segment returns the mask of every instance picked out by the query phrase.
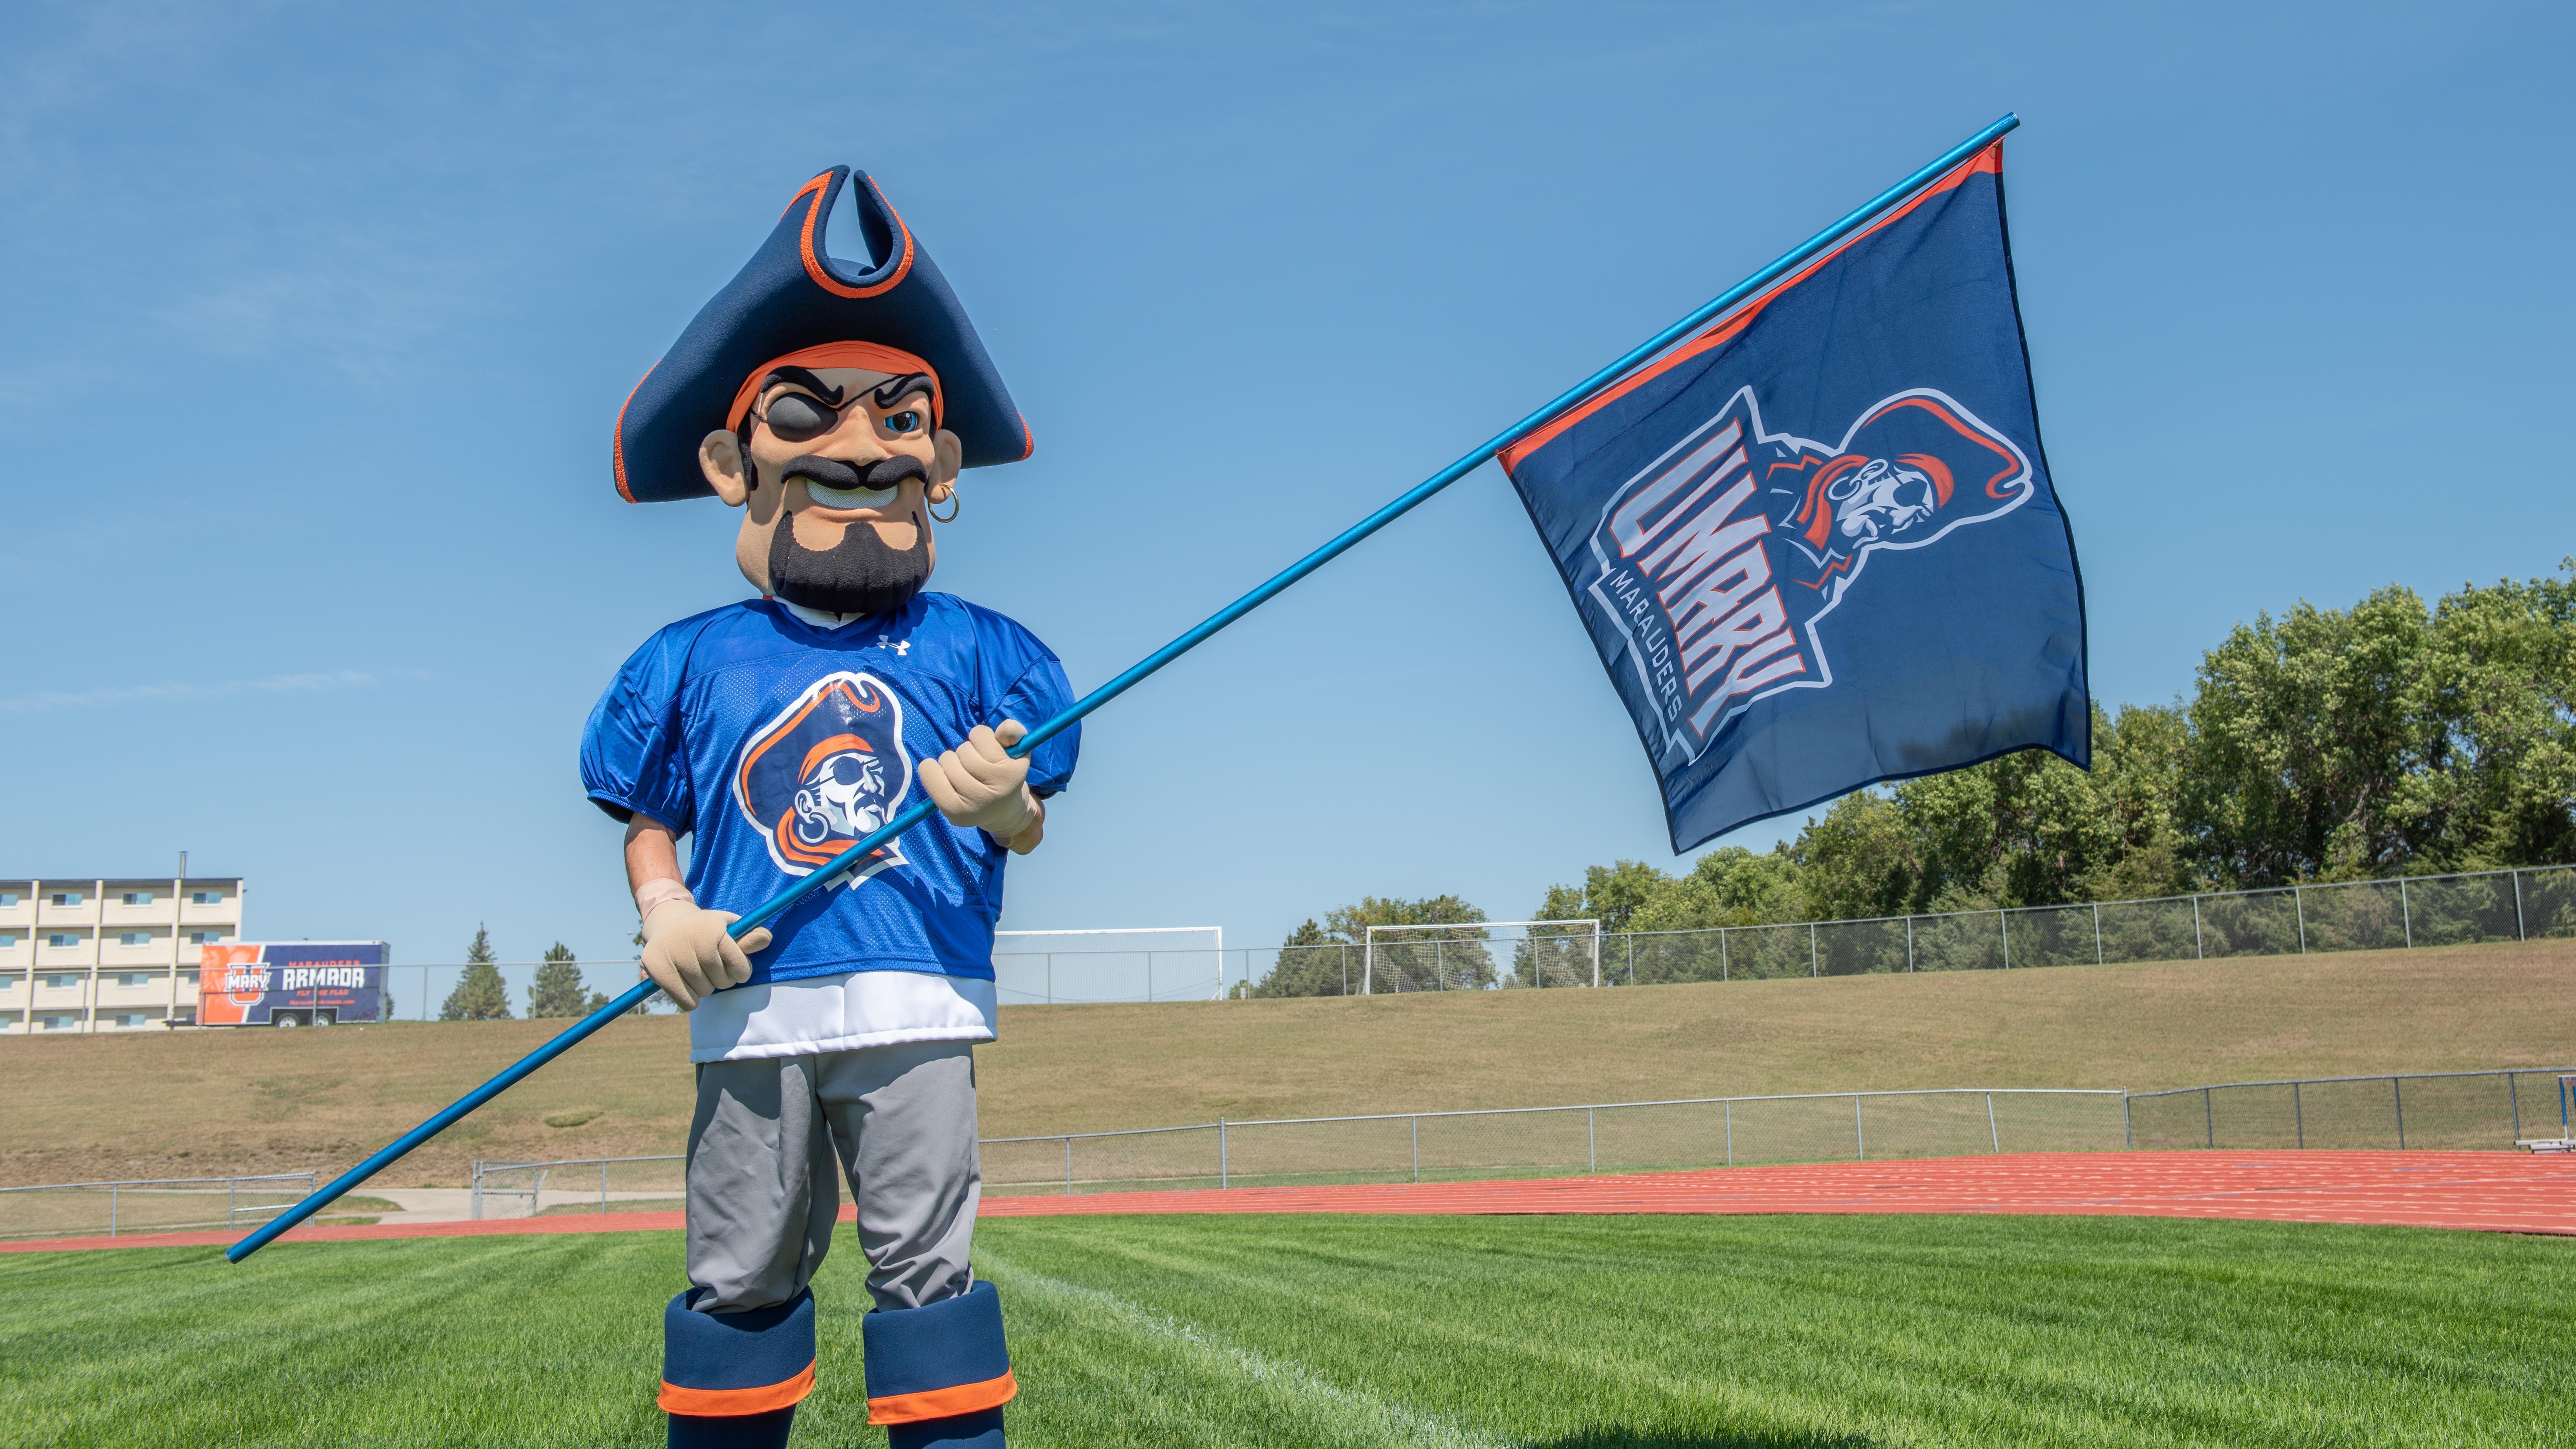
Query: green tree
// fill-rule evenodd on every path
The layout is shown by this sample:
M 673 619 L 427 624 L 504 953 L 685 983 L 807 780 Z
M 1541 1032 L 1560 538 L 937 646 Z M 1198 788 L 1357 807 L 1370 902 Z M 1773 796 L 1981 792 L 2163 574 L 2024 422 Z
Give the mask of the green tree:
M 1349 977 L 1347 945 L 1334 941 L 1313 918 L 1306 919 L 1284 939 L 1271 971 L 1249 990 L 1253 997 L 1338 996 L 1357 989 L 1357 982 Z
M 539 1018 L 584 1016 L 606 1002 L 605 996 L 585 991 L 575 954 L 559 940 L 545 952 L 529 989 L 528 1017 Z
M 1370 896 L 1330 911 L 1321 926 L 1310 918 L 1288 937 L 1273 971 L 1253 989 L 1253 996 L 1343 995 L 1343 958 L 1347 953 L 1350 993 L 1358 994 L 1366 984 L 1367 927 L 1371 925 L 1456 925 L 1455 932 L 1406 932 L 1393 943 L 1381 938 L 1376 948 L 1378 990 L 1470 989 L 1493 984 L 1496 975 L 1481 923 L 1489 919 L 1481 909 L 1453 894 L 1410 901 Z
M 493 962 L 495 958 L 485 929 L 479 922 L 476 934 L 468 949 L 464 974 L 441 1008 L 440 1020 L 447 1021 L 509 1019 L 511 1015 L 505 983 Z
M 2181 807 L 2198 853 L 2213 877 L 2232 886 L 2274 886 L 2305 879 L 2353 879 L 2395 873 L 2431 845 L 2440 823 L 2422 809 L 2423 791 L 2407 789 L 2408 777 L 2439 766 L 2444 734 L 2420 706 L 2418 682 L 2431 664 L 2432 617 L 2415 592 L 2392 584 L 2347 611 L 2322 610 L 2303 602 L 2277 622 L 2267 614 L 2237 628 L 2204 658 L 2190 715 L 2194 752 Z

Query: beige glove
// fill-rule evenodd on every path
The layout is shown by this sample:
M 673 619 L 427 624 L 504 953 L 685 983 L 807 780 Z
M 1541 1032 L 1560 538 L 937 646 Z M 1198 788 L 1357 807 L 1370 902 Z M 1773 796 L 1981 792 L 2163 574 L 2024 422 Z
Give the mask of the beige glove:
M 739 917 L 734 913 L 701 909 L 684 893 L 651 907 L 642 924 L 646 940 L 642 958 L 642 974 L 656 983 L 681 1010 L 692 1010 L 706 994 L 747 981 L 753 969 L 747 955 L 765 949 L 773 938 L 767 927 L 756 928 L 737 941 L 724 928 Z
M 960 828 L 981 828 L 1007 844 L 1039 818 L 1040 804 L 1026 784 L 1028 760 L 1009 757 L 1007 747 L 1025 736 L 1026 730 L 1017 720 L 1006 720 L 998 730 L 978 724 L 960 747 L 919 763 L 919 775 L 923 786 L 944 817 Z

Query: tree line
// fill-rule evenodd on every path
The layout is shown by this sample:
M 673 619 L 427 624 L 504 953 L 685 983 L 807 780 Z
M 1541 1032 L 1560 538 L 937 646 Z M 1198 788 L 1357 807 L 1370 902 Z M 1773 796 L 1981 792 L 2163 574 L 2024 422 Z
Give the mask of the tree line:
M 486 930 L 480 923 L 466 954 L 466 966 L 458 982 L 441 1007 L 440 1021 L 500 1020 L 513 1018 L 509 995 Z M 546 951 L 529 986 L 528 1014 L 529 1018 L 582 1017 L 606 1004 L 610 998 L 605 993 L 585 990 L 575 954 L 559 940 Z
M 2391 584 L 2346 609 L 2297 608 L 2237 626 L 2202 658 L 2189 699 L 2094 712 L 2091 773 L 2037 750 L 1845 796 L 1769 852 L 1722 846 L 1677 875 L 1635 859 L 1588 867 L 1581 882 L 1550 886 L 1533 919 L 1599 918 L 1605 931 L 1665 931 L 2077 903 L 2562 863 L 2576 859 L 2576 558 L 2554 576 L 2460 588 L 2428 606 L 2413 590 Z M 1360 944 L 1368 925 L 1485 921 L 1484 912 L 1454 895 L 1413 901 L 1366 898 L 1299 926 L 1255 996 L 1340 994 L 1339 944 Z

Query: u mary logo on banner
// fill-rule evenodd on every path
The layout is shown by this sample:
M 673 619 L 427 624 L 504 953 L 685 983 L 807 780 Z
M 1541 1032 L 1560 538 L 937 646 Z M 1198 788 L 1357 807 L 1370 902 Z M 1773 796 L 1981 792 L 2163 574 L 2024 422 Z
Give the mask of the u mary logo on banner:
M 1650 697 L 1664 736 L 1658 764 L 1667 770 L 1691 763 L 1750 704 L 1788 689 L 1831 687 L 1833 676 L 1823 622 L 1853 590 L 1873 553 L 1932 547 L 1957 529 L 1992 520 L 2022 506 L 2034 493 L 2032 470 L 2024 450 L 1943 392 L 1918 388 L 1890 395 L 1862 412 L 1836 444 L 1766 430 L 1751 386 L 1613 493 L 1589 539 L 1594 575 L 1581 586 L 1625 636 L 1630 663 Z

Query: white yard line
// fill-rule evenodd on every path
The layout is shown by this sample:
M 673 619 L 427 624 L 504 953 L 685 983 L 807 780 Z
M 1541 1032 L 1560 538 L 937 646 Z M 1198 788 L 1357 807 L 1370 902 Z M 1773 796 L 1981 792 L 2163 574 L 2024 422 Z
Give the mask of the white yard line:
M 1096 1319 L 1104 1317 L 1169 1344 L 1200 1367 L 1247 1380 L 1302 1409 L 1309 1428 L 1326 1442 L 1360 1445 L 1430 1446 L 1434 1449 L 1511 1449 L 1510 1443 L 1467 1428 L 1446 1419 L 1329 1382 L 1304 1367 L 1250 1350 L 1110 1293 L 1021 1268 L 986 1251 L 977 1252 L 977 1263 L 999 1269 L 999 1279 L 1014 1291 L 1078 1303 Z

